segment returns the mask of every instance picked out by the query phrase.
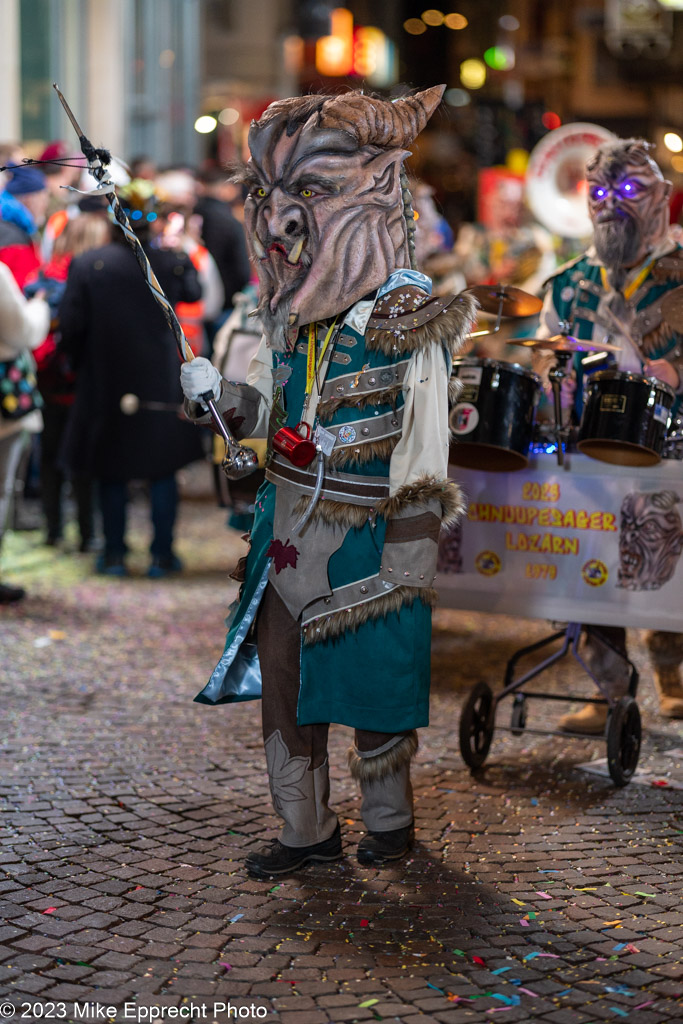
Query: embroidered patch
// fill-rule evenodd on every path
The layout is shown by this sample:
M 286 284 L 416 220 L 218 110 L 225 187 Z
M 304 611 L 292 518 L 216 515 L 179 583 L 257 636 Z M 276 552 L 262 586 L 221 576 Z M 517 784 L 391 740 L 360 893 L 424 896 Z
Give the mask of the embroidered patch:
M 565 302 L 569 302 L 573 298 L 575 293 L 574 289 L 570 286 L 565 286 L 561 291 L 560 296 L 561 300 Z
M 272 557 L 277 575 L 283 569 L 289 566 L 296 569 L 299 553 L 295 546 L 290 544 L 289 539 L 283 544 L 279 539 L 273 539 L 266 553 L 268 557 Z
M 346 444 L 355 441 L 357 434 L 355 428 L 349 425 L 345 425 L 338 430 L 338 438 L 341 442 Z

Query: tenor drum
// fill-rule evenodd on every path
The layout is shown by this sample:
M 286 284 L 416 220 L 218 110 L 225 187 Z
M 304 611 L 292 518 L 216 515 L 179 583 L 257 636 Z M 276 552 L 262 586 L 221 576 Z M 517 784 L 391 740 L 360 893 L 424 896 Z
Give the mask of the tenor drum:
M 530 448 L 533 436 L 536 409 L 541 395 L 541 381 L 537 375 L 517 364 L 469 357 L 454 360 L 452 376 L 461 382 L 461 391 L 450 413 L 450 424 L 454 439 L 450 449 L 450 462 L 463 467 L 501 472 L 521 470 L 528 465 Z
M 675 398 L 674 391 L 666 384 L 655 379 L 617 370 L 604 370 L 592 374 L 586 386 L 583 412 L 577 440 L 577 448 L 583 453 L 601 461 L 620 465 L 638 467 L 654 465 L 661 460 Z

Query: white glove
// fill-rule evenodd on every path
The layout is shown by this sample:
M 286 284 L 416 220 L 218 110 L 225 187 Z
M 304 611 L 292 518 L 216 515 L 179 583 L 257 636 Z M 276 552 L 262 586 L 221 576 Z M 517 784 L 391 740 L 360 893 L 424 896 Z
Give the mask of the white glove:
M 185 362 L 181 365 L 180 376 L 181 387 L 185 396 L 189 401 L 202 403 L 201 396 L 211 392 L 215 401 L 221 396 L 221 375 L 208 359 L 200 356 L 190 361 Z

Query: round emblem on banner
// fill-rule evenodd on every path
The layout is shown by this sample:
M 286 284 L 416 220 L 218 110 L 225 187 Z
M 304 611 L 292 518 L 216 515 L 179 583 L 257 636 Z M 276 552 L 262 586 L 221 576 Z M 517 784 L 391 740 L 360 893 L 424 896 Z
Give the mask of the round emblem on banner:
M 607 580 L 609 575 L 607 566 L 600 559 L 591 559 L 582 566 L 581 572 L 584 582 L 593 587 L 597 587 L 603 585 Z
M 492 576 L 498 573 L 501 568 L 501 561 L 499 557 L 496 553 L 489 550 L 483 550 L 475 557 L 475 567 L 480 574 L 487 576 Z
M 355 441 L 357 434 L 355 428 L 349 425 L 345 425 L 340 428 L 338 432 L 338 438 L 341 442 L 346 444 Z
M 461 402 L 454 407 L 450 414 L 449 420 L 451 428 L 454 434 L 459 436 L 467 434 L 475 430 L 479 422 L 479 414 L 476 406 L 468 402 Z

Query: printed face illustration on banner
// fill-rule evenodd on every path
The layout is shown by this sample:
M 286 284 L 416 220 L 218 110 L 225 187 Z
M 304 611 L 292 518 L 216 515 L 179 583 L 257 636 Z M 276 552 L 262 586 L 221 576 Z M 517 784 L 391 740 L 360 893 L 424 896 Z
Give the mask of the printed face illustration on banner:
M 392 102 L 352 92 L 336 96 L 303 96 L 271 103 L 260 119 L 252 123 L 249 135 L 250 159 L 243 177 L 250 190 L 244 206 L 247 241 L 260 279 L 260 316 L 273 349 L 284 350 L 288 328 L 333 316 L 379 287 L 395 268 L 410 266 L 400 171 L 407 149 L 440 101 L 443 86 Z
M 657 590 L 669 581 L 674 574 L 683 545 L 683 528 L 679 512 L 675 507 L 682 499 L 673 491 L 661 491 L 653 493 L 634 492 L 627 495 L 622 502 L 620 526 L 618 587 L 630 590 Z
M 461 552 L 463 531 L 461 522 L 457 522 L 446 530 L 442 530 L 439 541 L 437 567 L 437 572 L 448 573 L 461 573 L 463 565 L 462 550 Z

